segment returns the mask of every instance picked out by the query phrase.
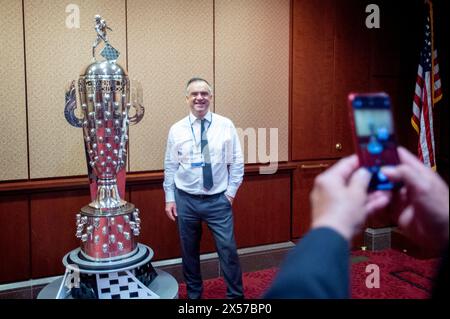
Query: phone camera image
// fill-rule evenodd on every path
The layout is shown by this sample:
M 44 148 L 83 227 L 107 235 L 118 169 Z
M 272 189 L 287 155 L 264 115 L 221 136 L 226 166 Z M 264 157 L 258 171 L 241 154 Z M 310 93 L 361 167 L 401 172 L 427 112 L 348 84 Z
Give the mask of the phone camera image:
M 361 166 L 366 167 L 372 174 L 372 178 L 369 186 L 369 190 L 388 190 L 396 188 L 398 185 L 390 182 L 381 172 L 381 166 L 396 165 L 399 163 L 397 151 L 397 146 L 389 96 L 384 93 L 369 93 L 367 94 L 350 94 L 348 99 L 350 112 L 350 116 L 353 129 L 355 143 L 357 147 Z

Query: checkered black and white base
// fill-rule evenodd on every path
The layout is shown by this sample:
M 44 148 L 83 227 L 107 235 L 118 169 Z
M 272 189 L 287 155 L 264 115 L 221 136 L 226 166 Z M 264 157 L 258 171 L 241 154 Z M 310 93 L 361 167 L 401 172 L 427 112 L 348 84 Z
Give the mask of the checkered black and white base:
M 143 284 L 129 271 L 118 272 L 103 274 L 96 274 L 98 293 L 99 299 L 159 299 L 160 297 Z

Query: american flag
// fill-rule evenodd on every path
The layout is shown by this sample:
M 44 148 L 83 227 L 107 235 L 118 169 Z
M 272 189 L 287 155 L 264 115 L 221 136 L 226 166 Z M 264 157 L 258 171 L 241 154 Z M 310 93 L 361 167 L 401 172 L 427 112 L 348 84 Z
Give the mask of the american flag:
M 413 106 L 413 115 L 411 119 L 412 125 L 419 135 L 418 152 L 419 157 L 424 164 L 436 170 L 434 133 L 433 130 L 433 107 L 442 97 L 441 83 L 439 73 L 439 67 L 437 59 L 437 50 L 434 49 L 433 40 L 433 14 L 431 1 L 426 1 L 427 13 L 425 19 L 425 27 L 423 47 L 420 54 L 420 62 L 418 68 Z

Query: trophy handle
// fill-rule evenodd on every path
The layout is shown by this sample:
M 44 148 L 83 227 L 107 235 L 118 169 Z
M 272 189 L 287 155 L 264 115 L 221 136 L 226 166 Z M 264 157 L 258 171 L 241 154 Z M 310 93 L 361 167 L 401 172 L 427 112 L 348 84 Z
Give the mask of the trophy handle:
M 134 125 L 140 122 L 144 116 L 145 110 L 144 106 L 143 105 L 143 90 L 142 86 L 140 82 L 136 80 L 132 80 L 131 83 L 131 104 L 133 108 L 134 108 L 136 112 L 133 116 L 129 117 L 130 125 Z
M 71 81 L 67 90 L 66 88 L 65 99 L 65 103 L 64 114 L 66 119 L 68 123 L 75 127 L 82 127 L 82 124 L 83 120 L 79 118 L 75 115 L 75 110 L 77 107 L 76 94 L 75 85 L 75 81 Z

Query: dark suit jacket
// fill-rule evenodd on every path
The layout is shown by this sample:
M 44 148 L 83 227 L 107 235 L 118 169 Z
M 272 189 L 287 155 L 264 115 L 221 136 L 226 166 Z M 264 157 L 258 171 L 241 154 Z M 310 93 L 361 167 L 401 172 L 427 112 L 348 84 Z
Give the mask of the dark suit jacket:
M 285 299 L 308 298 L 349 298 L 350 294 L 349 281 L 350 283 L 349 266 L 350 261 L 349 244 L 340 234 L 329 228 L 318 228 L 310 231 L 289 254 L 287 258 L 283 263 L 272 285 L 263 297 L 266 298 L 281 298 Z

